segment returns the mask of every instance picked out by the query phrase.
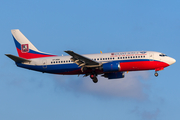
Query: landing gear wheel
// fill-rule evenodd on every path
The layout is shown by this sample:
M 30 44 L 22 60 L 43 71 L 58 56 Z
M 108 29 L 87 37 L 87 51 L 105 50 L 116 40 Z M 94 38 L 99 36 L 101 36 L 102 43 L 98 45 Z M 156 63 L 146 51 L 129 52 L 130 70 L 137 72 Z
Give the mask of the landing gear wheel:
M 95 83 L 99 82 L 98 81 L 97 77 L 96 76 L 96 75 L 91 74 L 90 77 L 93 81 Z
M 157 77 L 158 75 L 157 71 L 154 75 Z
M 95 77 L 93 80 L 94 83 L 97 83 L 98 81 L 97 77 L 96 79 Z

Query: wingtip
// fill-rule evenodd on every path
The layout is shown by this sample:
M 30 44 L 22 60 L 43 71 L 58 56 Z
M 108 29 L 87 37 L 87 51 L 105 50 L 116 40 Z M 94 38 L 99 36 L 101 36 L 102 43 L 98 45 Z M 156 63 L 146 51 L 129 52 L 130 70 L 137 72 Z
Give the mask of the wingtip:
M 10 54 L 4 54 L 7 56 L 12 55 Z
M 74 52 L 70 50 L 65 50 L 67 51 L 63 51 L 67 53 L 68 52 Z

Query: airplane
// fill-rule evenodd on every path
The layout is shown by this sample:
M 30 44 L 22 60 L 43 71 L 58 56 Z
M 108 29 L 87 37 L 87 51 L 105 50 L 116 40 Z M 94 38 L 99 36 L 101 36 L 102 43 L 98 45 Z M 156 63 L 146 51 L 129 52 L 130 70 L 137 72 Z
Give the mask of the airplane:
M 42 52 L 37 49 L 20 31 L 19 29 L 13 29 L 11 31 L 16 47 L 19 56 L 17 56 L 9 54 L 4 54 L 8 57 L 13 60 L 18 67 L 22 67 L 23 68 L 41 72 L 43 73 L 47 73 L 65 75 L 84 75 L 84 77 L 90 76 L 90 77 L 94 83 L 98 82 L 97 76 L 100 75 L 103 77 L 110 79 L 115 79 L 124 78 L 125 76 L 125 72 L 134 71 L 151 70 L 155 70 L 155 74 L 154 74 L 157 78 L 158 74 L 158 71 L 162 70 L 166 67 L 170 66 L 176 62 L 176 60 L 160 52 L 148 51 L 138 51 L 120 52 L 102 53 L 102 52 L 98 54 L 90 54 L 82 55 L 78 54 L 73 51 L 69 50 L 65 51 L 63 51 L 70 55 L 68 56 L 59 56 L 47 53 Z

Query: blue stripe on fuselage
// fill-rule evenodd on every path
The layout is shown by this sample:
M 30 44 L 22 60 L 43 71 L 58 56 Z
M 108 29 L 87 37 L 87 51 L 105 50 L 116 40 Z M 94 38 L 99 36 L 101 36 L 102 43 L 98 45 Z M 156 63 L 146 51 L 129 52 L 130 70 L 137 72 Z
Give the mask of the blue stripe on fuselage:
M 74 63 L 64 64 L 56 64 L 44 66 L 40 65 L 29 65 L 20 63 L 16 63 L 18 67 L 20 67 L 33 70 L 37 71 L 51 73 L 55 73 L 56 75 L 56 73 L 60 74 L 61 73 L 74 71 L 80 69 L 80 67 L 78 67 L 78 65 Z M 121 60 L 111 61 L 114 62 L 118 62 L 122 63 L 127 62 L 145 61 L 149 61 L 149 59 L 138 59 L 134 60 Z
M 36 66 L 34 65 L 29 65 L 20 63 L 16 63 L 17 66 L 20 67 L 29 69 L 42 72 L 53 73 L 59 73 L 68 72 L 80 69 L 80 67 L 78 67 L 78 65 L 74 63 L 70 64 L 63 64 L 49 65 L 45 66 L 39 65 L 41 66 L 37 65 Z

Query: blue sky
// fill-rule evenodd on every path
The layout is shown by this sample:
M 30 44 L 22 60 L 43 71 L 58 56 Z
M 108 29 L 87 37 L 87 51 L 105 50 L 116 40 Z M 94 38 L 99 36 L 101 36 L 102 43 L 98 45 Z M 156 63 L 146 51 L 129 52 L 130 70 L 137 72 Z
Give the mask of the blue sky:
M 68 120 L 77 119 L 97 120 L 101 119 L 108 120 L 110 119 L 117 120 L 121 119 L 126 120 L 162 120 L 179 119 L 180 103 L 179 90 L 180 92 L 179 61 L 180 57 L 178 53 L 180 49 L 179 45 L 180 43 L 180 0 L 153 0 L 149 1 L 137 0 L 128 0 L 124 1 L 116 0 L 111 1 L 105 0 L 78 0 L 74 1 L 50 0 L 52 1 L 42 0 L 37 1 L 29 0 L 24 1 L 16 0 L 17 1 L 10 0 L 8 1 L 1 1 L 0 8 L 0 13 L 1 17 L 0 21 L 0 35 L 1 45 L 0 56 L 1 60 L 0 65 L 0 119 L 5 120 L 38 120 L 42 119 L 47 120 L 51 119 L 54 120 L 64 119 Z M 177 62 L 164 70 L 159 72 L 159 76 L 156 78 L 153 71 L 132 72 L 128 73 L 124 79 L 113 80 L 109 80 L 99 77 L 99 82 L 95 85 L 90 78 L 84 78 L 81 76 L 68 76 L 45 74 L 16 67 L 13 61 L 3 55 L 7 53 L 17 55 L 17 54 L 10 30 L 13 29 L 20 29 L 23 34 L 41 51 L 59 55 L 68 55 L 62 51 L 68 50 L 72 50 L 80 54 L 84 54 L 104 52 L 110 52 L 131 51 L 142 50 L 163 52 L 169 56 L 175 58 Z

